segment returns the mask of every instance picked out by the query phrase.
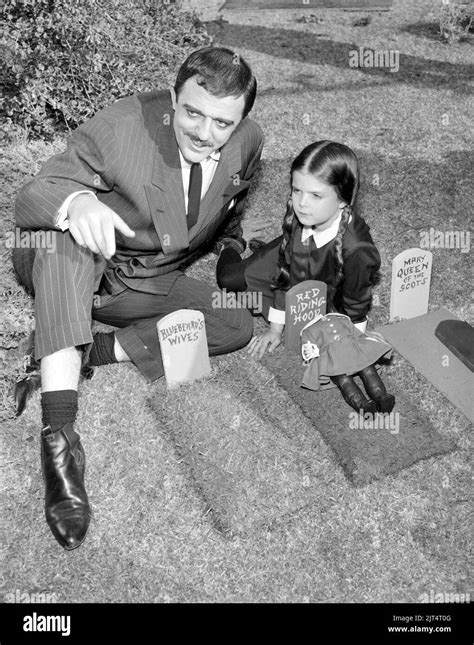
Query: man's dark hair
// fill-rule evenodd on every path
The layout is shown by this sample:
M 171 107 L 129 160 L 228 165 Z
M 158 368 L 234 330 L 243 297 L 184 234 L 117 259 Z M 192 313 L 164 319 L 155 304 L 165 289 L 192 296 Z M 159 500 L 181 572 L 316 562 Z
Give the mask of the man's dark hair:
M 252 108 L 255 99 L 257 86 L 256 80 L 250 67 L 241 56 L 226 48 L 209 46 L 193 52 L 184 62 L 178 72 L 174 88 L 177 98 L 183 85 L 189 78 L 196 77 L 196 82 L 212 95 L 220 97 L 230 96 L 237 97 L 244 95 L 244 102 L 243 118 L 245 118 Z

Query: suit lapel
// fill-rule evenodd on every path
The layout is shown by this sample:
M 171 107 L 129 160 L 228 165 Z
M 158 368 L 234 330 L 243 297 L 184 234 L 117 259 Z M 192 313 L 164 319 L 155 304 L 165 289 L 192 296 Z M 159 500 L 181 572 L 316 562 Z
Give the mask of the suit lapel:
M 208 190 L 201 203 L 199 219 L 196 225 L 201 229 L 208 225 L 214 218 L 216 213 L 220 212 L 226 203 L 229 203 L 235 195 L 247 187 L 249 182 L 240 179 L 239 174 L 241 167 L 241 148 L 240 143 L 237 137 L 233 135 L 221 151 L 221 156 L 212 182 Z
M 144 187 L 150 208 L 155 228 L 160 239 L 162 249 L 165 254 L 171 254 L 186 249 L 189 245 L 181 169 L 178 148 L 172 124 L 172 111 L 171 104 L 169 113 L 170 123 L 166 125 L 160 120 L 154 133 L 155 155 L 150 185 Z M 163 116 L 155 114 L 153 119 L 158 120 Z

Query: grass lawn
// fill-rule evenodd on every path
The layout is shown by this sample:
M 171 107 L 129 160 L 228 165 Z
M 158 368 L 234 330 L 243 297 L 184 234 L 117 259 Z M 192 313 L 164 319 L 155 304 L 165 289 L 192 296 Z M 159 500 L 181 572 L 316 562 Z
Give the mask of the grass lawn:
M 399 355 L 394 363 L 422 412 L 443 435 L 455 438 L 459 448 L 452 454 L 420 462 L 398 474 L 358 489 L 351 486 L 315 427 L 317 452 L 306 456 L 317 465 L 311 480 L 313 500 L 302 509 L 234 538 L 221 532 L 176 442 L 179 431 L 192 421 L 194 409 L 204 413 L 210 437 L 215 430 L 215 397 L 221 398 L 220 423 L 248 417 L 248 405 L 228 373 L 254 385 L 257 432 L 271 433 L 271 425 L 259 407 L 259 397 L 279 405 L 281 425 L 295 433 L 308 422 L 264 367 L 247 358 L 245 351 L 211 360 L 212 376 L 208 383 L 182 388 L 174 398 L 161 382 L 148 386 L 133 366 L 121 364 L 97 369 L 94 378 L 81 387 L 78 425 L 87 457 L 86 483 L 94 513 L 87 539 L 81 548 L 67 554 L 58 546 L 45 523 L 39 453 L 40 409 L 37 395 L 21 418 L 15 421 L 9 390 L 21 363 L 21 343 L 33 325 L 32 302 L 16 284 L 9 262 L 10 251 L 2 245 L 4 339 L 0 352 L 4 372 L 1 486 L 3 491 L 1 515 L 7 531 L 2 546 L 3 575 L 0 579 L 0 600 L 15 591 L 52 593 L 58 602 L 225 602 L 292 603 L 417 602 L 428 593 L 469 593 L 472 583 L 469 570 L 469 422 Z M 433 2 L 396 0 L 390 12 L 372 13 L 369 26 L 352 26 L 364 13 L 323 10 L 223 12 L 228 23 L 211 25 L 215 43 L 230 46 L 247 58 L 256 73 L 260 90 L 252 116 L 263 128 L 266 140 L 259 183 L 250 195 L 248 217 L 268 216 L 267 241 L 279 234 L 288 188 L 288 171 L 291 160 L 308 142 L 328 138 L 351 145 L 360 158 L 363 175 L 360 204 L 382 256 L 382 280 L 378 286 L 369 326 L 388 322 L 391 259 L 402 250 L 420 244 L 420 230 L 467 231 L 471 212 L 468 179 L 472 174 L 467 58 L 468 42 L 447 45 L 435 34 Z M 434 249 L 430 308 L 444 307 L 472 325 L 474 317 L 469 304 L 471 256 L 456 249 Z M 20 137 L 4 151 L 2 231 L 12 228 L 12 202 L 19 187 L 63 141 L 30 143 Z M 349 50 L 363 48 L 399 50 L 399 70 L 349 67 Z M 214 286 L 215 255 L 206 256 L 187 272 Z M 301 22 L 301 15 L 317 14 L 323 22 Z

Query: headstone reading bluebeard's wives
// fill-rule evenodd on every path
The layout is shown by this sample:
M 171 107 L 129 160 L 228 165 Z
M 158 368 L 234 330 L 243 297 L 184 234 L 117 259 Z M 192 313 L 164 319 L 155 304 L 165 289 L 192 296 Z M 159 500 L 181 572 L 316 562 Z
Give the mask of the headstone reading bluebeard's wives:
M 296 285 L 287 291 L 286 295 L 285 332 L 285 348 L 286 350 L 300 354 L 301 350 L 301 341 L 300 332 L 306 324 L 318 316 L 326 314 L 327 298 L 327 286 L 324 282 L 313 280 L 307 280 Z
M 210 374 L 210 365 L 204 315 L 199 311 L 195 310 L 181 309 L 165 316 L 157 324 L 157 329 L 167 385 L 172 388 L 184 382 L 190 382 Z
M 392 263 L 392 276 L 390 310 L 390 321 L 397 319 L 407 319 L 426 314 L 428 307 L 432 262 L 432 252 L 416 248 L 412 248 L 404 251 L 395 257 Z

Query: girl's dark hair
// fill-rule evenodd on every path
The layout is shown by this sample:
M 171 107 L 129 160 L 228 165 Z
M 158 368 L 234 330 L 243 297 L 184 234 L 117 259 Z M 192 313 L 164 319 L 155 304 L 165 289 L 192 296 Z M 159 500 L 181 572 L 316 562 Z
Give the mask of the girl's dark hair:
M 334 187 L 339 199 L 346 202 L 347 206 L 343 209 L 340 225 L 335 239 L 334 252 L 336 267 L 336 287 L 343 281 L 343 274 L 342 239 L 354 208 L 359 186 L 359 176 L 358 159 L 351 149 L 340 143 L 325 140 L 310 144 L 295 158 L 291 166 L 291 179 L 294 171 L 299 171 L 313 175 L 322 181 Z M 291 196 L 288 200 L 282 227 L 283 231 L 283 238 L 280 246 L 278 266 L 272 286 L 274 288 L 287 288 L 290 283 L 290 252 L 289 243 L 293 228 L 295 216 Z
M 243 58 L 228 48 L 208 46 L 200 49 L 190 54 L 179 69 L 174 88 L 177 97 L 183 85 L 189 78 L 196 77 L 196 82 L 212 95 L 220 97 L 230 96 L 237 97 L 244 95 L 244 108 L 242 118 L 245 118 L 253 106 L 256 94 L 257 84 L 251 69 Z

